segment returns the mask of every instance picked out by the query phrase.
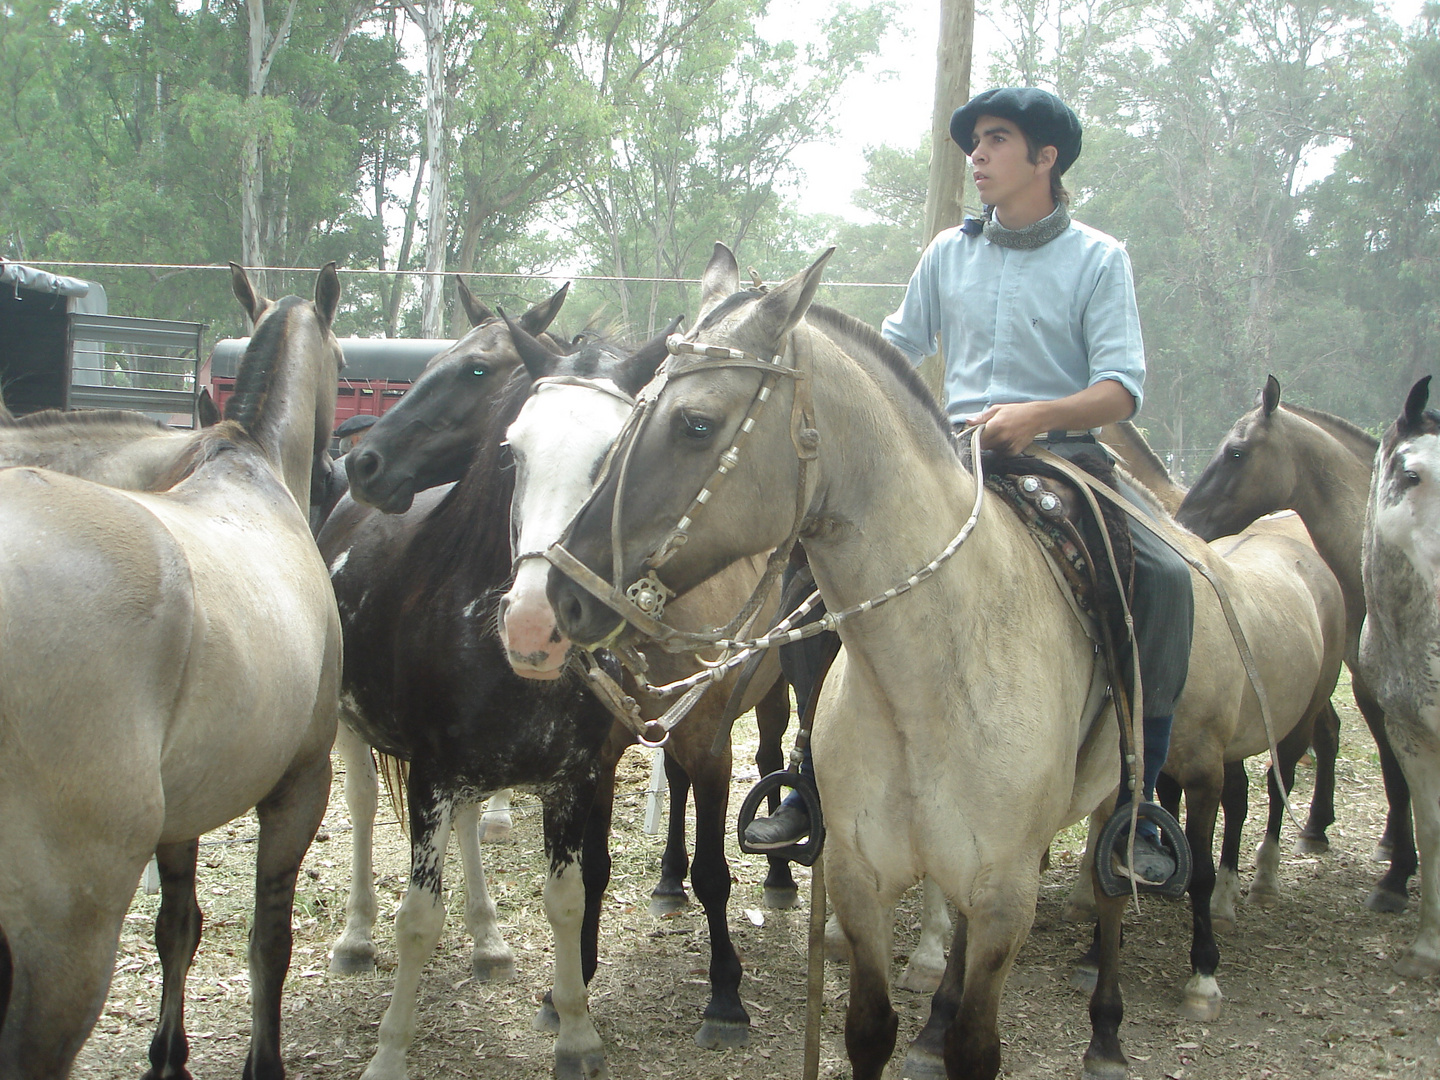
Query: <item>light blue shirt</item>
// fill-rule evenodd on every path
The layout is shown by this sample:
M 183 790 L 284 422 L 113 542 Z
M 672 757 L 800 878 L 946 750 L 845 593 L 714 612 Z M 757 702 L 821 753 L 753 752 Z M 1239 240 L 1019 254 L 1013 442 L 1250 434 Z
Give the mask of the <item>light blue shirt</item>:
M 884 321 L 881 334 L 917 363 L 935 352 L 938 337 L 944 350 L 947 411 L 952 421 L 968 420 L 994 404 L 1057 400 L 1108 378 L 1119 382 L 1141 404 L 1145 369 L 1143 345 L 1130 263 L 1122 243 L 1106 234 L 1074 221 L 1066 231 L 1035 250 L 1017 250 L 953 229 L 940 232 L 921 256 L 899 309 Z

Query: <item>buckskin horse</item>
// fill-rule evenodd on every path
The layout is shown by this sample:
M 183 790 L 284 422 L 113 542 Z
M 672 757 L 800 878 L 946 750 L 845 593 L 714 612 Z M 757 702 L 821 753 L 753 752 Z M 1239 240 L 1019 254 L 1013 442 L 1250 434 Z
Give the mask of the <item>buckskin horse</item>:
M 183 1022 L 184 978 L 199 941 L 202 918 L 194 897 L 198 837 L 255 806 L 260 822 L 249 966 L 253 1011 L 246 1076 L 280 1078 L 280 994 L 290 958 L 290 921 L 296 874 L 328 801 L 341 646 L 335 601 L 303 513 L 315 454 L 329 438 L 341 352 L 330 329 L 340 294 L 334 263 L 319 272 L 313 303 L 289 296 L 273 302 L 255 294 L 243 270 L 232 265 L 232 286 L 256 327 L 223 423 L 180 440 L 164 490 L 133 493 L 31 466 L 0 470 L 0 828 L 0 918 L 12 965 L 8 1010 L 0 1034 L 0 1075 L 23 1077 L 64 1076 L 103 1005 L 123 919 L 145 862 L 156 855 L 163 892 L 155 933 L 164 975 L 159 1024 L 149 1052 L 153 1076 L 184 1076 L 188 1050 Z
M 1428 409 L 1429 375 L 1413 385 L 1400 416 L 1389 428 L 1379 445 L 1368 499 L 1364 535 L 1363 576 L 1367 613 L 1360 645 L 1359 664 L 1385 713 L 1386 729 L 1414 796 L 1415 830 L 1420 849 L 1421 907 L 1418 934 L 1394 967 L 1404 977 L 1426 977 L 1440 972 L 1440 697 L 1440 602 L 1437 598 L 1440 561 L 1440 414 Z
M 1346 663 L 1352 674 L 1353 697 L 1377 745 L 1389 810 L 1384 832 L 1374 858 L 1391 864 L 1364 902 L 1372 911 L 1399 912 L 1407 905 L 1408 882 L 1417 866 L 1408 784 L 1389 742 L 1383 709 L 1357 659 L 1366 606 L 1361 569 L 1364 513 L 1378 441 L 1354 425 L 1324 411 L 1281 403 L 1281 384 L 1270 375 L 1251 410 L 1236 420 L 1176 514 L 1180 523 L 1206 538 L 1237 533 L 1262 515 L 1288 508 L 1297 512 L 1342 587 L 1347 613 Z
M 890 910 L 901 891 L 928 871 L 961 910 L 946 973 L 905 1067 L 915 1075 L 995 1076 L 999 1068 L 998 1008 L 1005 977 L 1033 918 L 1041 859 L 1056 830 L 1086 814 L 1113 790 L 1118 770 L 1117 738 L 1101 705 L 1093 647 L 1017 516 L 983 498 L 954 450 L 947 422 L 904 357 L 855 319 L 810 304 L 827 255 L 781 286 L 740 292 L 734 255 L 719 244 L 702 280 L 701 318 L 644 395 L 602 481 L 551 556 L 548 592 L 563 630 L 583 645 L 624 639 L 617 610 L 656 633 L 655 598 L 684 591 L 736 557 L 801 537 L 844 648 L 822 692 L 814 745 L 816 772 L 830 825 L 827 843 L 836 912 L 853 952 L 845 1038 L 856 1078 L 878 1077 L 894 1046 L 897 1019 L 889 1003 Z M 1313 589 L 1325 581 L 1297 575 L 1288 586 L 1290 613 L 1239 598 L 1240 620 L 1255 637 L 1295 626 L 1307 647 L 1273 675 L 1275 698 L 1309 703 L 1329 659 Z M 1118 967 L 1120 901 L 1100 900 L 1100 972 L 1091 1001 L 1092 1038 L 1084 1060 L 1090 1076 L 1124 1076 Z M 1191 706 L 1242 717 L 1247 680 L 1214 598 L 1197 593 L 1197 637 L 1208 651 L 1192 667 Z M 1192 832 L 1196 923 L 1208 925 L 1210 836 Z M 1173 541 L 1203 560 L 1203 544 L 1177 529 Z

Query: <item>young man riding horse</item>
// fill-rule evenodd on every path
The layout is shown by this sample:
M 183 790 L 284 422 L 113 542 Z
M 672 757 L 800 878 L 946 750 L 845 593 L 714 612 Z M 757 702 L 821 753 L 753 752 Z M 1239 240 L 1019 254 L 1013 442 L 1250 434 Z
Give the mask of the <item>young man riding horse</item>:
M 1121 242 L 1070 218 L 1061 177 L 1081 152 L 1081 126 L 1074 112 L 1047 90 L 1000 88 L 981 93 L 951 116 L 951 136 L 971 159 L 974 181 L 985 206 L 984 217 L 940 233 L 923 253 L 899 309 L 884 321 L 881 334 L 917 362 L 943 348 L 947 412 L 957 430 L 983 424 L 982 447 L 1014 455 L 1036 442 L 1066 459 L 1099 450 L 1092 428 L 1131 417 L 1141 405 L 1145 364 L 1130 262 Z M 1143 525 L 1131 522 L 1135 561 L 1132 609 L 1144 704 L 1143 798 L 1149 802 L 1168 750 L 1172 716 L 1187 675 L 1193 617 L 1190 572 L 1181 557 Z M 810 829 L 804 804 L 793 792 L 773 815 L 750 823 L 745 840 L 755 848 L 779 848 L 798 842 Z M 1142 818 L 1134 844 L 1134 871 L 1147 882 L 1166 881 L 1175 871 L 1175 860 L 1160 842 L 1152 824 Z M 791 656 L 787 665 L 802 712 L 811 693 L 814 659 Z M 1150 514 L 1139 494 L 1121 485 L 1122 495 Z M 825 649 L 813 638 L 788 650 Z M 1120 784 L 1120 806 L 1130 801 L 1129 784 Z

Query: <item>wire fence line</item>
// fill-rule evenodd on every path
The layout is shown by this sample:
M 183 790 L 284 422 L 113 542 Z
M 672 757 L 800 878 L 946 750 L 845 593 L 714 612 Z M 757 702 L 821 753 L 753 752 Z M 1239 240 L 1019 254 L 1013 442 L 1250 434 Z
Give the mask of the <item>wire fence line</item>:
M 554 271 L 516 272 L 404 269 L 337 268 L 337 273 L 344 275 L 391 277 L 398 274 L 415 277 L 432 277 L 447 278 L 453 275 L 529 281 L 539 279 L 618 283 L 696 285 L 701 283 L 700 278 L 678 278 L 576 274 Z M 90 269 L 153 270 L 159 271 L 214 270 L 229 272 L 229 265 L 211 264 L 57 261 L 26 260 L 25 265 L 43 269 L 59 267 Z M 848 282 L 827 280 L 826 285 L 838 288 L 906 288 L 906 282 Z M 247 270 L 269 273 L 318 273 L 321 267 L 277 266 L 248 266 Z

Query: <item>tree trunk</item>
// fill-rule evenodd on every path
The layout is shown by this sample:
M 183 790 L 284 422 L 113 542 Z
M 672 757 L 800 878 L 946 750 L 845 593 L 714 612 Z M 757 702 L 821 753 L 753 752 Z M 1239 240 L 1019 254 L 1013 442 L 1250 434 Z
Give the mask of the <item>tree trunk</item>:
M 941 231 L 961 224 L 964 218 L 965 156 L 950 136 L 949 123 L 952 113 L 968 100 L 974 29 L 974 0 L 942 0 L 932 122 L 932 149 L 925 212 L 925 239 L 927 243 Z M 929 356 L 920 367 L 922 376 L 943 405 L 943 359 Z
M 448 183 L 448 137 L 445 114 L 445 30 L 448 6 L 445 0 L 430 0 L 423 12 L 407 0 L 402 0 L 406 11 L 414 20 L 424 36 L 426 57 L 426 143 L 429 166 L 428 209 L 426 236 L 426 273 L 422 289 L 422 336 L 438 339 L 443 333 L 443 278 L 447 239 Z
M 249 268 L 264 267 L 267 262 L 263 233 L 263 145 L 259 126 L 259 99 L 263 96 L 270 69 L 276 54 L 286 41 L 294 13 L 296 0 L 290 0 L 284 17 L 273 38 L 269 39 L 263 0 L 246 0 L 248 27 L 248 70 L 247 105 L 251 106 L 242 149 L 241 174 L 241 262 Z M 250 278 L 258 294 L 268 295 L 267 275 L 261 269 L 251 269 Z

